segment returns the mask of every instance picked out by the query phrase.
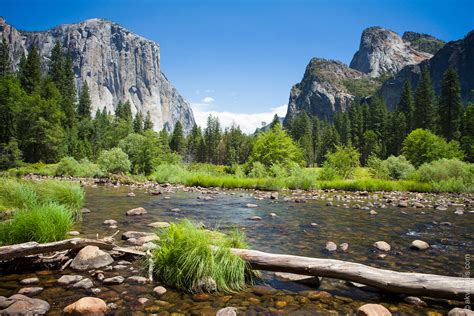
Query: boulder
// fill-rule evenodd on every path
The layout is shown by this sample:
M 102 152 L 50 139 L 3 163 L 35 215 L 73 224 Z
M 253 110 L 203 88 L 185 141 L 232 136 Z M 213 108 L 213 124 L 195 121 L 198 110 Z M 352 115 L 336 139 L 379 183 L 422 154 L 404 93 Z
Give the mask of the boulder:
M 83 271 L 93 269 L 97 269 L 109 265 L 114 262 L 113 258 L 107 253 L 101 250 L 95 246 L 87 246 L 82 249 L 79 252 L 73 260 L 71 264 L 71 268 L 75 270 Z
M 378 241 L 373 244 L 374 247 L 381 251 L 390 251 L 391 249 L 391 247 L 387 242 L 383 241 Z
M 390 311 L 386 308 L 383 306 L 379 304 L 366 304 L 362 306 L 357 310 L 357 316 L 388 316 L 392 315 Z
M 219 309 L 216 314 L 216 316 L 236 316 L 237 314 L 237 309 L 234 307 L 228 307 L 220 309 Z
M 68 285 L 79 282 L 79 281 L 83 279 L 83 276 L 79 275 L 62 275 L 58 281 L 59 286 L 60 285 Z
M 107 311 L 107 306 L 105 302 L 101 299 L 93 297 L 84 297 L 64 308 L 63 313 L 66 315 L 83 316 L 81 315 L 88 316 L 95 316 L 104 315 Z
M 147 214 L 147 212 L 143 207 L 139 207 L 137 208 L 131 209 L 126 212 L 126 215 L 129 216 L 136 216 L 143 215 Z
M 7 299 L 12 303 L 6 308 L 0 311 L 0 315 L 44 315 L 49 311 L 50 307 L 49 303 L 43 300 L 30 298 L 24 295 L 19 294 L 15 294 Z
M 429 244 L 424 241 L 420 240 L 416 240 L 412 241 L 410 248 L 417 250 L 425 250 L 429 248 L 430 246 Z

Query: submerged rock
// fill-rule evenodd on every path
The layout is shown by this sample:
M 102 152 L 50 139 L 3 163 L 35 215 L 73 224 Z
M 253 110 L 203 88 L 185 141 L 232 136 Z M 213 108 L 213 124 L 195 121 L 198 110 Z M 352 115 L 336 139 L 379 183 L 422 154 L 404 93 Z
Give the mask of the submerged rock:
M 39 278 L 35 277 L 31 277 L 33 278 L 27 278 L 20 281 L 20 284 L 24 285 L 28 285 L 35 284 L 39 283 Z
M 65 315 L 73 315 L 77 316 L 88 315 L 88 316 L 93 315 L 104 315 L 107 311 L 107 306 L 105 302 L 101 299 L 93 297 L 84 297 L 73 303 L 65 307 L 63 311 Z
M 24 295 L 19 294 L 15 294 L 7 299 L 12 302 L 6 309 L 0 310 L 0 315 L 43 315 L 47 313 L 50 308 L 50 304 L 43 300 L 30 298 Z
M 134 239 L 138 239 L 142 237 L 153 236 L 157 236 L 155 235 L 157 234 L 148 232 L 132 231 L 128 231 L 124 233 L 123 232 L 121 239 L 122 237 L 122 240 Z
M 126 212 L 126 215 L 129 216 L 138 216 L 147 214 L 147 212 L 143 207 L 139 207 L 137 208 L 131 209 Z
M 114 262 L 113 258 L 107 253 L 101 250 L 95 246 L 87 246 L 82 249 L 79 252 L 73 260 L 71 264 L 71 268 L 76 270 L 83 271 L 91 269 L 95 269 L 103 267 L 109 265 Z
M 18 291 L 18 294 L 20 294 L 28 296 L 33 296 L 37 294 L 38 294 L 43 291 L 43 288 L 41 287 L 25 287 L 27 288 L 23 288 Z
M 107 219 L 109 220 L 106 220 L 102 223 L 105 225 L 110 225 L 108 226 L 117 225 L 118 222 L 116 220 L 112 219 Z
M 357 312 L 357 316 L 388 316 L 392 315 L 390 311 L 386 308 L 383 306 L 379 304 L 365 304 L 359 308 Z
M 83 279 L 83 276 L 79 275 L 62 275 L 58 281 L 59 286 L 60 285 L 69 285 L 75 283 Z
M 86 278 L 72 285 L 73 288 L 78 288 L 89 289 L 93 287 L 94 285 L 92 281 L 88 278 Z
M 379 250 L 384 251 L 390 251 L 391 249 L 391 247 L 387 242 L 383 241 L 378 241 L 374 243 L 373 246 Z
M 127 282 L 131 284 L 146 284 L 148 280 L 147 279 L 147 278 L 140 276 L 132 276 L 127 278 Z

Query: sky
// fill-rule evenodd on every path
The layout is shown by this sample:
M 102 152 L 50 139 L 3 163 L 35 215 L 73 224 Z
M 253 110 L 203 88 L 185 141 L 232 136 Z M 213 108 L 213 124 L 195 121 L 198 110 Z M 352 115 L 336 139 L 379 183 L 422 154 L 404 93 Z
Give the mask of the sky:
M 218 115 L 225 127 L 236 121 L 245 132 L 253 132 L 263 121 L 269 123 L 274 114 L 285 116 L 291 86 L 301 80 L 306 66 L 312 57 L 319 57 L 339 60 L 348 64 L 358 47 L 362 30 L 370 26 L 382 26 L 401 34 L 407 30 L 431 34 L 445 41 L 458 39 L 474 28 L 474 0 L 453 0 L 449 1 L 431 0 L 365 0 L 331 0 L 204 0 L 200 1 L 182 0 L 89 0 L 61 1 L 57 0 L 25 1 L 21 0 L 5 1 L 1 5 L 0 14 L 9 23 L 21 30 L 43 30 L 65 23 L 73 23 L 92 18 L 102 18 L 113 21 L 142 36 L 159 43 L 161 48 L 161 67 L 167 77 L 192 106 L 197 122 L 203 125 L 208 114 Z

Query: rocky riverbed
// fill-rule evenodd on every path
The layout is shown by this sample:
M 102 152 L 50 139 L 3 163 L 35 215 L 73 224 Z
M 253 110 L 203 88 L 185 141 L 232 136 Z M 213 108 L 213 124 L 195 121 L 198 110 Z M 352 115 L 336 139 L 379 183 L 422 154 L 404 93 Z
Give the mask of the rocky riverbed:
M 82 221 L 78 223 L 71 234 L 78 237 L 97 238 L 112 236 L 122 246 L 143 250 L 153 247 L 154 230 L 184 218 L 200 222 L 210 229 L 226 230 L 235 227 L 245 230 L 252 249 L 272 252 L 351 261 L 388 269 L 458 276 L 465 272 L 465 257 L 474 247 L 472 232 L 474 222 L 473 195 L 404 193 L 394 192 L 289 191 L 270 192 L 197 188 L 149 183 L 132 186 L 109 182 L 102 185 L 86 179 L 74 179 L 86 186 L 86 202 Z M 220 310 L 221 315 L 273 313 L 326 314 L 352 314 L 365 304 L 381 304 L 392 313 L 443 315 L 454 307 L 465 307 L 462 302 L 388 295 L 360 285 L 326 278 L 303 284 L 292 277 L 265 272 L 256 285 L 241 293 L 221 294 L 191 294 L 179 293 L 168 286 L 148 279 L 148 272 L 142 268 L 142 261 L 113 252 L 98 255 L 100 264 L 81 268 L 80 262 L 70 264 L 62 271 L 55 269 L 30 269 L 23 267 L 20 272 L 4 266 L 0 280 L 0 308 L 37 306 L 39 313 L 47 308 L 50 314 L 59 314 L 65 309 L 72 314 L 85 306 L 113 314 L 152 313 L 167 315 L 173 314 L 214 315 Z M 379 307 L 368 306 L 368 312 Z M 77 302 L 84 297 L 92 298 Z

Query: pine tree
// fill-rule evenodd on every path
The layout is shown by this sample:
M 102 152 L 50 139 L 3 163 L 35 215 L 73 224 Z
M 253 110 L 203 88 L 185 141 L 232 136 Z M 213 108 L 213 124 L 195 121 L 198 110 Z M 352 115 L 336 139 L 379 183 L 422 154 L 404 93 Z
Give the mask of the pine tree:
M 463 105 L 462 106 L 461 90 L 457 73 L 453 67 L 449 67 L 445 72 L 441 84 L 441 94 L 439 106 L 439 115 L 441 119 L 440 122 L 440 129 L 441 135 L 445 137 L 448 141 L 454 139 L 459 139 L 460 135 L 460 129 Z
M 153 123 L 151 119 L 151 116 L 150 111 L 147 111 L 147 112 L 144 123 L 144 128 L 143 126 L 144 131 L 151 130 L 153 129 Z
M 91 101 L 88 87 L 87 82 L 84 81 L 82 85 L 79 97 L 78 107 L 77 112 L 79 119 L 83 120 L 84 119 L 90 119 L 91 117 Z
M 9 48 L 5 38 L 2 38 L 2 42 L 0 44 L 0 76 L 4 76 L 9 74 L 12 72 L 12 68 L 9 51 Z
M 199 147 L 203 139 L 201 128 L 196 124 L 194 124 L 189 135 L 187 140 L 187 144 L 186 157 L 188 161 L 198 161 L 199 159 Z
M 397 107 L 397 111 L 399 111 L 404 114 L 406 121 L 407 130 L 405 131 L 408 133 L 413 129 L 414 123 L 414 108 L 413 93 L 412 88 L 410 82 L 406 80 L 403 87 L 402 93 L 400 97 L 400 100 Z
M 427 129 L 433 131 L 435 130 L 436 117 L 435 102 L 435 97 L 428 68 L 424 67 L 422 70 L 421 77 L 416 89 L 415 96 L 414 128 L 420 128 Z
M 204 131 L 204 141 L 206 145 L 206 161 L 208 162 L 215 163 L 217 160 L 217 148 L 219 144 L 221 137 L 221 130 L 220 123 L 217 117 L 214 117 L 210 114 L 207 121 L 207 126 Z
M 32 94 L 36 88 L 40 85 L 41 81 L 41 64 L 39 55 L 35 43 L 30 46 L 29 52 L 27 57 L 25 61 L 20 61 L 19 77 L 23 88 L 28 94 Z
M 274 128 L 276 124 L 280 124 L 280 119 L 276 113 L 273 118 L 271 123 L 270 124 L 270 128 L 272 129 Z
M 133 122 L 133 128 L 135 133 L 142 133 L 144 129 L 143 118 L 142 112 L 140 111 L 138 111 Z
M 181 154 L 184 152 L 185 148 L 185 140 L 182 125 L 180 121 L 177 121 L 175 124 L 170 141 L 170 146 L 171 150 L 177 153 Z
M 466 108 L 462 116 L 461 127 L 462 134 L 460 142 L 462 148 L 466 154 L 467 160 L 472 163 L 474 162 L 474 103 L 469 103 Z
M 64 63 L 62 83 L 58 87 L 61 93 L 62 98 L 61 105 L 62 110 L 65 116 L 64 123 L 65 127 L 71 128 L 76 125 L 76 91 L 74 79 L 73 64 L 72 60 L 70 56 L 66 56 Z
M 56 85 L 58 89 L 62 90 L 62 86 L 64 82 L 64 78 L 65 72 L 64 74 L 65 65 L 64 54 L 60 45 L 59 41 L 56 41 L 51 53 L 49 66 L 49 70 L 48 74 L 53 81 Z

